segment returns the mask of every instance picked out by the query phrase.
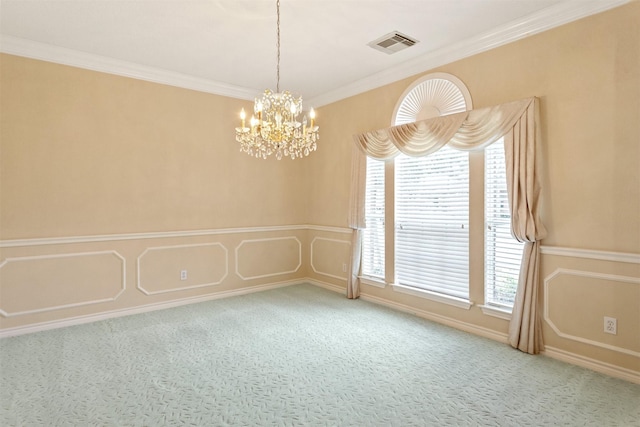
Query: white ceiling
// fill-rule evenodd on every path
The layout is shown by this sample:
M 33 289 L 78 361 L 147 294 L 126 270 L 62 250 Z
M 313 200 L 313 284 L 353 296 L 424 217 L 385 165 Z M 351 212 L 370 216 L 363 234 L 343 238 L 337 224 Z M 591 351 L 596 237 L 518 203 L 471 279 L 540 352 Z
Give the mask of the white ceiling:
M 0 49 L 5 52 L 243 98 L 251 99 L 267 88 L 276 89 L 276 0 L 0 0 Z M 281 88 L 303 97 L 318 106 L 385 84 L 546 29 L 623 4 L 624 0 L 281 0 Z M 391 55 L 373 49 L 366 44 L 396 29 L 420 41 L 415 46 Z

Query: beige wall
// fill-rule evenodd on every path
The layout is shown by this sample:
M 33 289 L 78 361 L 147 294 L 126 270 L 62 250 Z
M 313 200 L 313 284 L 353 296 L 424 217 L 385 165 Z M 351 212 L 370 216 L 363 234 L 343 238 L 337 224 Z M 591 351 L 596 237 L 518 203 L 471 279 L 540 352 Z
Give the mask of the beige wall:
M 430 71 L 448 72 L 463 80 L 471 92 L 474 108 L 480 108 L 532 96 L 540 97 L 543 140 L 543 221 L 550 232 L 542 244 L 548 249 L 565 248 L 636 254 L 634 262 L 609 262 L 598 260 L 604 253 L 582 252 L 564 252 L 562 256 L 543 254 L 541 282 L 548 281 L 550 313 L 543 329 L 551 352 L 568 352 L 640 372 L 640 266 L 636 263 L 640 252 L 640 1 L 628 5 L 563 26 Z M 347 217 L 352 134 L 389 126 L 396 102 L 418 75 L 323 107 L 320 114 L 331 119 L 324 124 L 322 146 L 307 172 L 313 190 L 309 197 L 309 223 L 346 227 Z M 384 289 L 363 285 L 364 297 L 396 305 L 457 326 L 503 336 L 507 330 L 507 321 L 484 315 L 478 306 L 466 310 L 397 293 L 388 286 Z M 479 304 L 483 302 L 482 195 L 483 160 L 481 154 L 472 154 L 470 167 L 472 191 L 470 282 L 470 299 Z M 603 334 L 603 316 L 618 318 L 618 336 Z M 392 221 L 387 221 L 387 236 L 393 232 Z M 559 275 L 558 269 L 572 270 Z
M 395 103 L 416 76 L 319 108 L 321 138 L 318 151 L 303 161 L 260 161 L 239 153 L 233 130 L 240 107 L 251 108 L 248 102 L 8 55 L 0 55 L 0 241 L 0 328 L 4 330 L 167 303 L 190 301 L 309 278 L 344 289 L 343 264 L 348 263 L 349 235 L 331 227 L 347 227 L 352 134 L 389 126 Z M 467 83 L 476 109 L 535 95 L 541 99 L 544 171 L 543 220 L 549 230 L 544 247 L 640 254 L 640 2 L 621 7 L 433 70 L 452 73 Z M 541 286 L 548 289 L 544 334 L 551 350 L 638 372 L 640 345 L 638 263 L 584 259 L 585 251 L 560 255 L 543 254 Z M 477 306 L 465 310 L 363 284 L 363 296 L 499 339 L 507 330 L 507 321 L 483 314 Z M 471 299 L 482 303 L 482 154 L 474 154 L 471 160 L 473 216 L 471 220 Z M 618 318 L 618 336 L 602 334 L 603 315 Z M 112 238 L 73 240 L 79 236 L 116 235 Z M 188 269 L 188 280 L 180 280 L 180 270 Z M 294 227 L 302 223 L 321 227 Z
M 179 301 L 189 301 L 305 278 L 309 264 L 309 243 L 306 229 L 293 227 L 307 222 L 303 180 L 305 161 L 259 160 L 240 153 L 233 134 L 241 107 L 250 108 L 249 102 L 9 55 L 0 55 L 0 239 L 0 328 L 7 329 Z M 181 270 L 187 270 L 187 280 L 180 280 Z
M 301 224 L 306 221 L 306 207 L 300 196 L 305 184 L 299 179 L 290 179 L 302 175 L 304 162 L 263 161 L 239 155 L 234 133 L 241 107 L 249 108 L 251 104 L 244 101 L 3 54 L 1 62 L 2 94 L 1 102 L 2 177 L 2 239 L 204 229 L 224 227 Z
M 640 71 L 640 3 L 633 3 L 430 71 L 448 72 L 462 79 L 470 90 L 475 109 L 533 96 L 540 97 L 544 142 L 545 168 L 544 219 L 550 234 L 544 243 L 548 245 L 589 248 L 613 251 L 638 252 L 640 245 L 640 176 L 637 171 L 640 160 Z M 309 215 L 311 223 L 346 226 L 346 216 L 351 136 L 360 132 L 389 126 L 396 101 L 417 76 L 334 103 L 319 110 L 324 116 L 332 118 L 323 125 L 323 144 L 308 172 L 314 190 L 309 196 Z

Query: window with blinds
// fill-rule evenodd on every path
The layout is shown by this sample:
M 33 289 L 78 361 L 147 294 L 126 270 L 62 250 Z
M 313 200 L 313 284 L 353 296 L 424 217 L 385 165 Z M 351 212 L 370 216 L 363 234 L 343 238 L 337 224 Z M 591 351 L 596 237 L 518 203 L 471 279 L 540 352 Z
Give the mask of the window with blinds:
M 377 279 L 384 280 L 385 276 L 385 209 L 384 172 L 385 162 L 373 159 L 367 157 L 367 172 L 365 202 L 365 217 L 366 227 L 363 233 L 362 254 L 362 275 Z
M 517 241 L 511 234 L 511 220 L 507 192 L 504 145 L 503 140 L 499 140 L 485 149 L 485 304 L 508 308 L 513 306 L 519 275 L 522 253 L 524 244 Z
M 469 295 L 468 255 L 469 251 L 469 160 L 468 153 L 445 147 L 436 152 L 424 157 L 413 158 L 402 155 L 397 157 L 395 163 L 395 214 L 396 218 L 395 259 L 396 283 L 403 285 L 467 299 Z

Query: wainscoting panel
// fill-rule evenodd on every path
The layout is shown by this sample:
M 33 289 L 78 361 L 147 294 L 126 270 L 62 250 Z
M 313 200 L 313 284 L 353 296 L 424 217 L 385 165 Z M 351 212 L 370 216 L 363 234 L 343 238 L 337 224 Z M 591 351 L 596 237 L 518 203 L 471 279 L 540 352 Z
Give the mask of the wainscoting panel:
M 349 241 L 322 237 L 315 237 L 311 243 L 311 266 L 313 271 L 318 274 L 342 280 L 347 280 L 348 265 L 350 258 L 351 243 Z
M 293 236 L 289 237 L 278 237 L 246 240 L 242 240 L 235 250 L 236 260 L 236 274 L 244 280 L 257 279 L 288 274 L 297 272 L 302 265 L 302 244 L 298 238 Z
M 618 306 L 626 301 L 640 301 L 640 278 L 568 269 L 559 268 L 545 278 L 544 283 L 545 302 L 544 307 L 544 318 L 549 325 L 560 337 L 640 357 L 640 312 L 631 310 L 620 311 Z M 617 318 L 617 335 L 603 333 L 603 320 L 605 316 Z
M 587 359 L 597 361 L 604 366 L 614 366 L 634 372 L 640 379 L 640 255 L 632 253 L 618 253 L 584 249 L 542 246 L 541 251 L 541 265 L 540 276 L 543 300 L 542 313 L 544 321 L 543 330 L 545 347 L 554 349 L 554 354 L 575 355 L 576 359 Z M 614 318 L 617 322 L 617 334 L 604 333 L 604 317 Z
M 126 289 L 125 273 L 126 269 L 125 259 L 116 251 L 91 252 L 41 255 L 7 258 L 0 264 L 0 315 L 7 317 L 21 316 L 112 301 L 116 300 Z
M 216 285 L 221 283 L 228 276 L 228 250 L 220 242 L 210 243 L 194 244 L 154 247 L 147 248 L 137 259 L 138 282 L 137 286 L 139 290 L 148 295 L 179 291 Z
M 300 282 L 309 272 L 309 241 L 307 236 L 310 225 L 273 226 L 166 231 L 105 235 L 67 236 L 0 240 L 0 337 L 79 323 L 133 313 L 255 291 L 263 288 Z

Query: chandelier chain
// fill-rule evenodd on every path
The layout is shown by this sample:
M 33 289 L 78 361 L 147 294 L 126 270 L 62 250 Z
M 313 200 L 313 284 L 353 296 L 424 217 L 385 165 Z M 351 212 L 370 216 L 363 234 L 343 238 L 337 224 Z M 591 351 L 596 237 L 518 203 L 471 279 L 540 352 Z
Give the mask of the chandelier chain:
M 317 142 L 319 138 L 318 127 L 315 122 L 315 113 L 312 107 L 308 112 L 310 121 L 305 114 L 301 121 L 298 116 L 303 112 L 301 97 L 296 98 L 288 91 L 280 92 L 280 67 L 281 47 L 280 12 L 280 0 L 276 0 L 277 12 L 277 76 L 276 94 L 267 88 L 261 98 L 255 98 L 254 112 L 247 127 L 245 110 L 243 108 L 240 114 L 240 127 L 235 128 L 236 134 L 236 140 L 240 145 L 240 150 L 254 157 L 265 159 L 274 154 L 277 160 L 287 157 L 293 159 L 305 157 L 317 149 Z
M 280 77 L 280 0 L 277 0 L 277 79 L 276 92 L 279 93 L 280 91 L 279 87 Z

